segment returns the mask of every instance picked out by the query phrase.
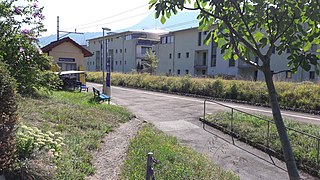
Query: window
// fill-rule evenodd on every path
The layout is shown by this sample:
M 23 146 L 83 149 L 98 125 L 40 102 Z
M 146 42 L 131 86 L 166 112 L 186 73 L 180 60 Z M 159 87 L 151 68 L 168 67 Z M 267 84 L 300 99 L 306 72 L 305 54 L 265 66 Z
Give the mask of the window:
M 153 49 L 150 47 L 141 47 L 141 54 L 143 55 L 150 51 L 151 50 Z
M 122 61 L 119 61 L 121 66 L 122 62 Z
M 101 56 L 100 51 L 96 51 L 95 56 L 96 54 L 96 71 L 100 71 L 101 69 L 101 65 L 100 67 L 101 63 Z
M 229 59 L 229 67 L 234 67 L 235 65 L 235 60 L 233 58 L 233 57 Z
M 286 73 L 286 78 L 291 79 L 292 77 L 292 72 L 288 71 Z
M 118 63 L 118 61 L 115 61 L 116 66 Z
M 174 42 L 174 36 L 165 36 L 160 38 L 160 43 L 163 44 L 170 44 Z
M 120 49 L 120 53 L 122 53 L 122 49 Z
M 116 48 L 116 53 L 118 53 L 118 50 Z
M 127 64 L 125 60 L 125 66 Z
M 178 53 L 178 58 L 181 58 L 181 53 Z
M 315 78 L 315 71 L 310 71 L 309 74 L 309 78 L 310 80 L 314 80 Z
M 186 53 L 186 58 L 189 58 L 189 52 Z
M 172 58 L 172 54 L 170 52 L 169 57 L 170 60 Z
M 312 44 L 311 47 L 311 51 L 316 52 L 317 50 L 317 45 L 316 44 Z
M 177 72 L 178 75 L 180 75 L 180 69 L 178 69 Z
M 211 67 L 216 67 L 216 55 L 214 54 L 212 54 L 211 61 Z
M 124 51 L 126 54 L 126 47 Z
M 203 54 L 203 64 L 204 66 L 207 65 L 207 53 L 205 51 Z
M 169 74 L 173 73 L 172 72 L 170 68 L 169 70 Z
M 185 74 L 189 74 L 189 70 L 187 69 L 185 72 Z
M 201 46 L 202 42 L 201 44 L 202 34 L 201 32 L 198 32 L 198 46 Z

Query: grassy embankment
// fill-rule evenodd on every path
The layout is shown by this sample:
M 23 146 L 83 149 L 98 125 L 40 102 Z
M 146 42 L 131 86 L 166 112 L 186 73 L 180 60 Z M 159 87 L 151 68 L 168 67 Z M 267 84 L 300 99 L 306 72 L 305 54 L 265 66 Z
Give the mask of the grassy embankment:
M 152 76 L 145 74 L 126 74 L 112 73 L 112 85 L 140 88 L 151 90 L 158 90 L 172 92 L 185 93 L 206 96 L 223 99 L 228 99 L 247 102 L 252 104 L 269 105 L 269 101 L 268 94 L 265 82 L 258 82 L 238 80 L 229 80 L 206 78 L 175 77 L 157 76 Z M 295 83 L 285 82 L 275 82 L 277 92 L 280 106 L 290 108 L 315 111 L 320 112 L 320 87 L 318 84 L 314 84 L 310 82 Z M 100 72 L 88 72 L 88 81 L 102 83 L 102 78 Z
M 116 106 L 104 104 L 98 104 L 94 102 L 92 93 L 66 92 L 58 91 L 53 93 L 47 98 L 24 98 L 19 103 L 19 114 L 22 124 L 32 127 L 36 127 L 45 132 L 60 132 L 63 138 L 64 145 L 59 158 L 50 163 L 46 161 L 42 162 L 38 160 L 36 162 L 45 166 L 55 167 L 55 179 L 83 179 L 87 176 L 94 173 L 94 169 L 91 162 L 93 151 L 98 149 L 102 138 L 109 132 L 121 123 L 129 120 L 133 116 L 126 109 Z M 233 173 L 221 170 L 205 157 L 189 149 L 178 144 L 176 139 L 165 135 L 152 127 L 148 126 L 142 129 L 137 137 L 132 142 L 128 152 L 128 156 L 123 169 L 122 174 L 123 179 L 144 179 L 145 175 L 146 160 L 146 156 L 149 151 L 154 152 L 156 157 L 160 160 L 160 164 L 155 167 L 156 175 L 158 179 L 213 179 L 238 179 Z M 44 167 L 41 173 L 46 173 Z
M 250 141 L 249 143 L 254 146 L 259 145 L 266 147 L 269 145 L 270 148 L 279 153 L 278 155 L 282 156 L 281 144 L 279 138 L 275 124 L 270 123 L 270 127 L 269 142 L 267 136 L 268 122 L 260 119 L 256 117 L 247 115 L 243 113 L 238 112 L 234 114 L 233 122 L 233 132 L 240 138 L 244 141 Z M 317 166 L 317 153 L 318 143 L 317 139 L 306 136 L 294 131 L 287 129 L 288 134 L 298 166 L 302 169 L 315 175 L 320 176 L 320 165 Z M 207 115 L 205 119 L 207 121 L 218 125 L 223 128 L 222 130 L 226 132 L 230 132 L 231 124 L 231 112 L 220 112 L 222 113 L 211 114 Z M 287 127 L 298 130 L 305 133 L 315 136 L 320 138 L 320 127 L 316 125 L 313 125 L 305 123 L 301 123 L 294 121 L 290 120 L 284 120 Z M 266 117 L 262 117 L 271 121 L 273 120 Z
M 56 173 L 56 179 L 83 179 L 88 175 L 94 173 L 94 169 L 91 164 L 92 156 L 92 152 L 98 148 L 102 138 L 115 127 L 120 123 L 128 121 L 133 116 L 127 110 L 121 107 L 104 104 L 98 104 L 94 102 L 92 93 L 85 93 L 67 92 L 57 91 L 59 92 L 54 92 L 47 98 L 34 99 L 32 98 L 26 98 L 20 101 L 18 111 L 21 121 L 21 123 L 28 126 L 37 127 L 44 132 L 60 132 L 63 137 L 65 146 L 63 146 L 60 158 L 55 161 Z
M 220 169 L 204 156 L 189 149 L 179 144 L 176 138 L 168 136 L 148 124 L 141 129 L 136 137 L 132 140 L 128 150 L 128 154 L 121 173 L 122 179 L 145 179 L 146 167 L 146 161 L 148 152 L 153 152 L 156 159 L 159 160 L 159 164 L 153 164 L 156 179 L 215 179 L 224 180 L 240 179 L 234 173 Z

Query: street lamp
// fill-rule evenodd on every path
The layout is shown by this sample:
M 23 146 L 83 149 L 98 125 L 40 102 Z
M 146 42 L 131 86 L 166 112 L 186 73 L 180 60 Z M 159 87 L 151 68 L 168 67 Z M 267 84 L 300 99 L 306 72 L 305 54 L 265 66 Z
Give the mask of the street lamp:
M 102 48 L 102 56 L 103 66 L 102 71 L 103 69 L 103 93 L 106 94 L 110 97 L 111 97 L 111 81 L 110 83 L 111 78 L 111 74 L 110 61 L 104 57 L 107 57 L 107 50 L 108 46 L 105 46 L 105 44 L 106 40 L 104 39 L 105 35 L 104 32 L 107 31 L 112 31 L 110 30 L 112 29 L 103 27 L 102 29 L 103 33 Z M 106 65 L 107 64 L 107 77 L 105 77 L 105 73 Z M 106 62 L 107 60 L 107 63 L 104 63 Z M 106 49 L 106 54 L 105 52 Z

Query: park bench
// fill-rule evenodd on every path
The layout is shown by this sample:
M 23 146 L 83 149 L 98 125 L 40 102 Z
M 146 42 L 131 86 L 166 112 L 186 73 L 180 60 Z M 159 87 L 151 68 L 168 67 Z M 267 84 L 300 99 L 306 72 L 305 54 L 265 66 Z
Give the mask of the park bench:
M 100 100 L 98 101 L 103 101 L 108 100 L 108 104 L 110 104 L 110 97 L 102 93 L 100 93 L 100 91 L 93 87 L 91 88 L 93 88 L 94 98 Z
M 80 92 L 84 91 L 88 92 L 88 87 L 80 82 L 81 81 L 76 81 L 75 86 L 77 89 L 78 87 Z

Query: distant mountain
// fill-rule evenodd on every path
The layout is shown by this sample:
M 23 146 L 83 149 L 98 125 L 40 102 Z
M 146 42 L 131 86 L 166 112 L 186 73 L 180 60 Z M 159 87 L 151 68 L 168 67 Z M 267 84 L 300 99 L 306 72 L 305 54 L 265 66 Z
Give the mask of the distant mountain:
M 126 28 L 114 31 L 115 32 L 121 32 L 131 30 L 147 30 L 160 29 L 168 31 L 174 31 L 198 26 L 198 22 L 197 18 L 198 12 L 181 12 L 176 15 L 173 15 L 167 20 L 165 24 L 161 24 L 160 20 L 159 19 L 155 19 L 154 14 L 155 13 L 152 13 L 137 24 L 133 26 Z M 81 45 L 85 45 L 86 44 L 86 40 L 102 36 L 102 32 L 87 32 L 83 34 L 72 34 L 66 35 L 71 38 Z M 39 42 L 41 46 L 42 47 L 56 40 L 56 34 L 48 36 L 40 38 L 39 37 Z M 62 39 L 63 34 L 59 35 Z

